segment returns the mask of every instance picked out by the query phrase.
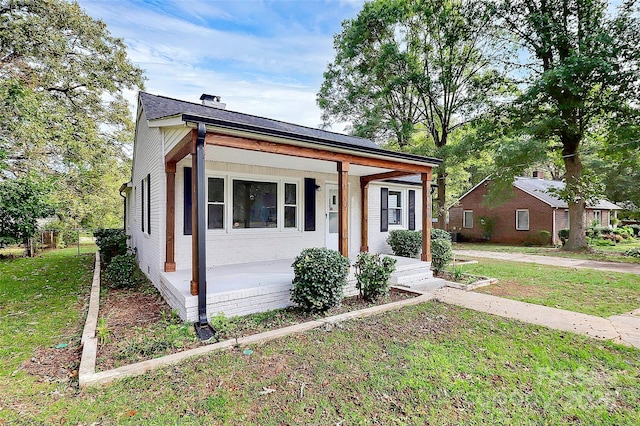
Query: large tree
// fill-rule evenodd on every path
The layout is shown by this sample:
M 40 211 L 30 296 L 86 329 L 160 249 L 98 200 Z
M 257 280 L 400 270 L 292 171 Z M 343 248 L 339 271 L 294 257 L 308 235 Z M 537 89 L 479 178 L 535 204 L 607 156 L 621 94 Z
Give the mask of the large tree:
M 597 141 L 599 133 L 610 136 L 606 142 L 611 146 L 627 149 L 625 139 L 634 132 L 620 132 L 620 122 L 628 129 L 636 128 L 638 122 L 639 90 L 640 29 L 636 0 L 625 1 L 612 15 L 605 0 L 503 0 L 497 3 L 496 13 L 503 24 L 514 36 L 520 48 L 520 73 L 523 91 L 507 114 L 509 130 L 502 144 L 503 160 L 509 158 L 502 170 L 515 170 L 534 161 L 540 161 L 550 150 L 561 156 L 565 170 L 566 190 L 561 193 L 568 203 L 571 227 L 566 249 L 580 249 L 586 247 L 585 226 L 585 205 L 597 195 L 581 160 L 585 140 Z M 610 132 L 603 131 L 610 126 Z
M 334 45 L 337 55 L 324 74 L 324 81 L 318 94 L 318 104 L 323 110 L 324 124 L 339 121 L 352 123 L 352 133 L 384 143 L 392 142 L 401 150 L 410 149 L 411 137 L 415 131 L 424 131 L 437 148 L 435 154 L 444 157 L 444 163 L 438 168 L 438 214 L 440 227 L 444 227 L 446 210 L 447 145 L 451 134 L 488 108 L 493 95 L 503 87 L 504 79 L 491 67 L 500 42 L 488 36 L 496 30 L 486 8 L 477 2 L 461 0 L 376 0 L 365 4 L 355 19 L 344 21 L 342 31 L 335 36 Z
M 59 214 L 64 218 L 74 218 L 73 225 L 83 225 L 105 215 L 99 209 L 119 197 L 110 177 L 116 175 L 123 180 L 122 167 L 128 160 L 132 138 L 132 122 L 128 104 L 123 96 L 123 91 L 143 87 L 142 71 L 129 61 L 123 41 L 110 35 L 103 22 L 91 18 L 74 2 L 70 3 L 62 0 L 0 0 L 0 164 L 4 170 L 0 179 L 20 178 L 30 171 L 57 178 L 55 197 L 59 202 Z M 89 203 L 80 201 L 96 195 Z

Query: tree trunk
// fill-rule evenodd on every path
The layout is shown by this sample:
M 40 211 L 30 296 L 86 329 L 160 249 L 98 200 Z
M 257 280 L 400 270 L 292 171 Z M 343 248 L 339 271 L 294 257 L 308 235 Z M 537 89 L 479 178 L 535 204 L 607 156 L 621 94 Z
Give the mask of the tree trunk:
M 442 164 L 438 167 L 437 190 L 437 195 L 438 206 L 437 215 L 438 221 L 436 227 L 445 230 L 446 228 L 446 169 L 444 164 Z
M 569 201 L 568 205 L 570 226 L 569 237 L 566 243 L 563 247 L 564 250 L 579 250 L 587 248 L 585 225 L 585 211 L 586 203 L 583 197 L 579 196 L 579 182 L 582 176 L 583 166 L 577 153 L 570 155 L 566 155 L 564 160 L 566 171 L 566 184 L 568 189 L 571 189 L 576 196 L 572 197 L 574 201 Z

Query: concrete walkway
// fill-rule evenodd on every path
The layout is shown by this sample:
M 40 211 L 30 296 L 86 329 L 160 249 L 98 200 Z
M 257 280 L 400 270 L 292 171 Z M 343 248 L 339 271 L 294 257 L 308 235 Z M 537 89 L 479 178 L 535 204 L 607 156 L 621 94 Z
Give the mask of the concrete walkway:
M 492 251 L 472 250 L 454 250 L 455 256 L 484 258 L 488 258 L 513 261 L 565 267 L 574 268 L 582 268 L 606 271 L 640 274 L 640 264 L 618 263 L 614 262 L 596 261 L 580 259 L 535 255 L 520 253 L 512 253 Z
M 631 313 L 604 318 L 538 305 L 503 298 L 485 294 L 463 291 L 447 287 L 433 291 L 434 299 L 444 303 L 452 304 L 474 310 L 488 313 L 550 328 L 584 335 L 603 340 L 609 340 L 629 346 L 640 348 L 640 309 L 636 310 Z

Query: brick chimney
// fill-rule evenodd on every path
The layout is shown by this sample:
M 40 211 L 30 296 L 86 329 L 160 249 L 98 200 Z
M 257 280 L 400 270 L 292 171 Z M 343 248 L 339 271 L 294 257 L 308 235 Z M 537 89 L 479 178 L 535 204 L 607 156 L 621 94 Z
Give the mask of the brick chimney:
M 533 174 L 533 178 L 544 179 L 544 173 L 541 171 L 534 171 Z
M 202 100 L 202 105 L 221 109 L 225 109 L 226 108 L 226 104 L 220 102 L 221 97 L 216 95 L 205 94 L 203 93 L 200 98 L 201 102 Z

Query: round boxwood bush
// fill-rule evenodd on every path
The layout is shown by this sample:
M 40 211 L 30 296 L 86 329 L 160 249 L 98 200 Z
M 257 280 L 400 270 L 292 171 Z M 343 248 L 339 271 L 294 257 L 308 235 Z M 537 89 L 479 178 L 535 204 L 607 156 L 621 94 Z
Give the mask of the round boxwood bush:
M 404 257 L 417 257 L 422 247 L 422 239 L 421 232 L 417 231 L 401 230 L 391 230 L 387 241 L 393 251 L 394 255 Z
M 447 231 L 442 229 L 436 228 L 432 228 L 430 234 L 430 236 L 431 240 L 442 239 L 444 239 L 450 241 L 452 240 L 451 234 Z
M 432 261 L 431 264 L 434 271 L 437 274 L 444 270 L 448 263 L 452 260 L 453 256 L 452 246 L 450 241 L 445 239 L 436 239 L 431 242 Z
M 357 260 L 355 264 L 356 270 L 357 287 L 361 296 L 366 300 L 373 301 L 382 296 L 386 296 L 389 291 L 389 279 L 395 268 L 396 261 L 395 259 L 377 254 L 363 252 L 358 255 Z
M 322 312 L 340 304 L 343 297 L 343 289 L 346 284 L 346 280 L 350 261 L 337 251 L 325 248 L 310 248 L 302 251 L 292 265 L 295 274 L 291 294 L 291 300 L 307 312 Z
M 135 256 L 132 254 L 125 254 L 113 257 L 105 270 L 105 276 L 110 287 L 115 289 L 128 288 L 136 288 L 144 281 L 144 275 L 138 266 Z

